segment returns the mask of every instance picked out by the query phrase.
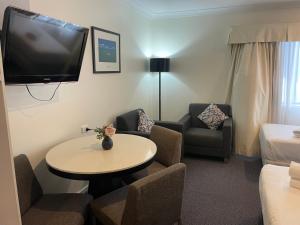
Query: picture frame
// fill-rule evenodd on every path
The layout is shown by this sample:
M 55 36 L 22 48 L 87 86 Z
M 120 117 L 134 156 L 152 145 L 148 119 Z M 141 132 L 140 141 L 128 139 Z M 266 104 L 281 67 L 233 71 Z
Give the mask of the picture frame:
M 93 73 L 121 73 L 121 51 L 120 34 L 110 31 L 96 27 L 92 26 L 91 28 L 92 38 L 92 43 Z

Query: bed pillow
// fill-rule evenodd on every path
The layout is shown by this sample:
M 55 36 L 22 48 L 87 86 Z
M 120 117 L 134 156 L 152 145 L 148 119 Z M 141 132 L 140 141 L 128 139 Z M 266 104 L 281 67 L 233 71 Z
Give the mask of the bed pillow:
M 154 125 L 154 121 L 151 119 L 150 118 L 144 111 L 140 110 L 139 111 L 139 115 L 138 130 L 139 132 L 150 133 L 153 125 Z
M 197 116 L 197 117 L 207 125 L 209 129 L 216 130 L 224 121 L 225 120 L 229 118 L 229 117 L 224 114 L 218 107 L 218 106 L 214 104 L 210 104 L 202 113 Z

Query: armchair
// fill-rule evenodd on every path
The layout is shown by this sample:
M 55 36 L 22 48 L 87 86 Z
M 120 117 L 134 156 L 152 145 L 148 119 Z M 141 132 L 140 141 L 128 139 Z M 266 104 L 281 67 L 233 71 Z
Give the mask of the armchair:
M 209 104 L 189 104 L 189 112 L 178 121 L 183 125 L 184 151 L 184 153 L 188 153 L 202 155 L 220 157 L 224 158 L 225 161 L 230 157 L 232 150 L 233 126 L 232 114 L 230 105 L 220 104 L 216 104 L 229 118 L 224 121 L 217 130 L 212 130 L 207 127 L 197 116 L 205 110 Z
M 117 116 L 116 121 L 116 128 L 118 133 L 121 133 L 130 134 L 142 136 L 148 138 L 150 137 L 150 133 L 146 133 L 140 132 L 138 131 L 139 111 L 144 109 L 136 109 L 131 111 L 130 111 L 121 115 Z M 183 133 L 183 129 L 182 124 L 178 123 L 179 122 L 161 121 L 155 121 L 155 125 L 161 126 L 178 132 Z
M 37 179 L 26 155 L 19 155 L 14 158 L 15 171 L 21 217 L 23 225 L 65 225 L 86 225 L 90 223 L 89 208 L 89 204 L 93 199 L 91 195 L 80 193 L 68 193 L 48 194 L 44 194 L 40 184 Z

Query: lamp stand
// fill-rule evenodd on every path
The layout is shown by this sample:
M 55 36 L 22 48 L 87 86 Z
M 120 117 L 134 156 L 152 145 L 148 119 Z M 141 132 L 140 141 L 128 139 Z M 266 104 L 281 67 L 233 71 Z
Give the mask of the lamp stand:
M 161 121 L 161 72 L 159 72 L 159 121 Z
M 150 72 L 159 72 L 159 122 L 161 119 L 161 72 L 170 72 L 170 59 L 168 58 L 151 58 L 150 61 Z

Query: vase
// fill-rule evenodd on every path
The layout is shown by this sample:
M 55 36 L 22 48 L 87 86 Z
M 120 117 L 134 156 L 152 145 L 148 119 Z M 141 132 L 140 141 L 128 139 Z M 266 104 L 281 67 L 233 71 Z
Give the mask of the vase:
M 110 150 L 113 146 L 113 142 L 111 138 L 112 137 L 106 136 L 105 135 L 102 141 L 102 146 L 104 150 Z

